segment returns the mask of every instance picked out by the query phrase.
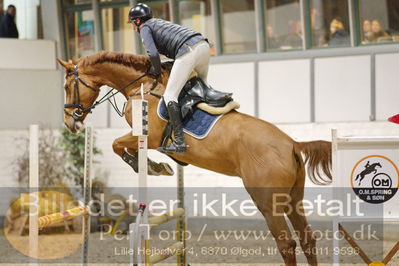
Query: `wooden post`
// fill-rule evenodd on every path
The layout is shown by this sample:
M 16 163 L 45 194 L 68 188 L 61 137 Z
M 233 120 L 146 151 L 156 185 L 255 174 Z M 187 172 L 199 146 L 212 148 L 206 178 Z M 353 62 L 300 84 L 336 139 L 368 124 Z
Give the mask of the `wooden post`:
M 360 247 L 347 232 L 341 224 L 339 224 L 339 230 L 346 240 L 354 249 L 358 251 L 359 255 L 367 265 L 371 263 L 372 262 L 370 259 Z
M 387 264 L 388 264 L 388 263 L 398 251 L 399 249 L 399 241 L 398 241 L 386 256 L 382 261 L 382 263 Z

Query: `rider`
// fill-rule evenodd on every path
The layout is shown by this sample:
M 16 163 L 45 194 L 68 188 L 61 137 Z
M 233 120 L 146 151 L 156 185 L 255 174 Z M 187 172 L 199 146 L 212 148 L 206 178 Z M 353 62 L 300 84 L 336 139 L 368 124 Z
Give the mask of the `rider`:
M 170 145 L 159 150 L 170 153 L 185 153 L 187 148 L 185 142 L 180 107 L 178 103 L 178 96 L 193 71 L 196 71 L 199 77 L 207 84 L 207 79 L 210 56 L 210 47 L 207 39 L 199 33 L 192 30 L 170 22 L 161 19 L 153 18 L 152 12 L 151 8 L 144 4 L 140 3 L 129 10 L 129 23 L 133 23 L 133 29 L 139 33 L 149 56 L 152 64 L 149 74 L 157 78 L 161 73 L 161 63 L 159 53 L 175 60 L 170 75 L 165 92 L 163 96 L 174 132 L 174 142 Z

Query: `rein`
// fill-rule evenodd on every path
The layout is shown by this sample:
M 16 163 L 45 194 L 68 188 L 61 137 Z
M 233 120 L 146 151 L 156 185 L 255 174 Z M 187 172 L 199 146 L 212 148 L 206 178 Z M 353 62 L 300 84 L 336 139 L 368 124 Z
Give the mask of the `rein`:
M 99 105 L 105 102 L 105 101 L 109 101 L 111 105 L 121 118 L 124 114 L 125 104 L 123 107 L 121 112 L 116 104 L 115 95 L 124 91 L 129 87 L 146 76 L 147 76 L 147 73 L 142 74 L 142 75 L 130 82 L 126 85 L 116 92 L 113 92 L 113 88 L 109 91 L 99 100 L 94 102 L 90 107 L 84 108 L 80 100 L 79 81 L 85 86 L 96 92 L 101 91 L 98 89 L 93 87 L 79 77 L 78 71 L 78 67 L 76 64 L 74 67 L 74 71 L 67 75 L 74 75 L 74 102 L 76 98 L 78 103 L 68 104 L 64 104 L 64 112 L 68 115 L 72 117 L 75 121 L 79 121 L 85 113 L 91 113 L 94 108 Z M 161 96 L 152 92 L 155 89 L 158 82 L 155 78 L 149 90 L 145 92 L 145 95 L 149 93 L 154 96 L 161 97 Z M 72 114 L 66 111 L 65 108 L 78 108 Z M 140 94 L 136 93 L 128 96 L 130 98 Z M 141 88 L 139 88 L 134 91 L 136 92 Z M 114 98 L 112 103 L 111 98 Z

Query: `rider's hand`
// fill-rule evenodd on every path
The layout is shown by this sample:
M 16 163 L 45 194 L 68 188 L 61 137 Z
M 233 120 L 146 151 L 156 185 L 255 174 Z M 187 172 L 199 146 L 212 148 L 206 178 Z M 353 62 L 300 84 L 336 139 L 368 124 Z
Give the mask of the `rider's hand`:
M 156 71 L 154 67 L 152 66 L 148 72 L 147 74 L 155 79 L 158 79 L 160 75 L 160 72 Z

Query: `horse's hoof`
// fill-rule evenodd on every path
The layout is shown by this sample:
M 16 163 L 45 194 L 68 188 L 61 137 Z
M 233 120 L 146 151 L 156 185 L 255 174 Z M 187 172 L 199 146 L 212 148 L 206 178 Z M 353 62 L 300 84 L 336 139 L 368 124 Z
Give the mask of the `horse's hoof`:
M 156 176 L 163 175 L 170 176 L 174 175 L 174 172 L 172 168 L 166 163 L 157 163 L 152 161 L 148 163 L 148 175 L 152 175 Z
M 159 176 L 160 174 L 159 172 L 153 169 L 154 168 L 149 165 L 148 167 L 148 171 L 147 174 L 150 175 L 155 176 Z
M 165 170 L 161 172 L 161 175 L 172 176 L 174 175 L 174 172 L 171 166 L 167 163 L 160 163 L 163 167 L 164 169 Z

